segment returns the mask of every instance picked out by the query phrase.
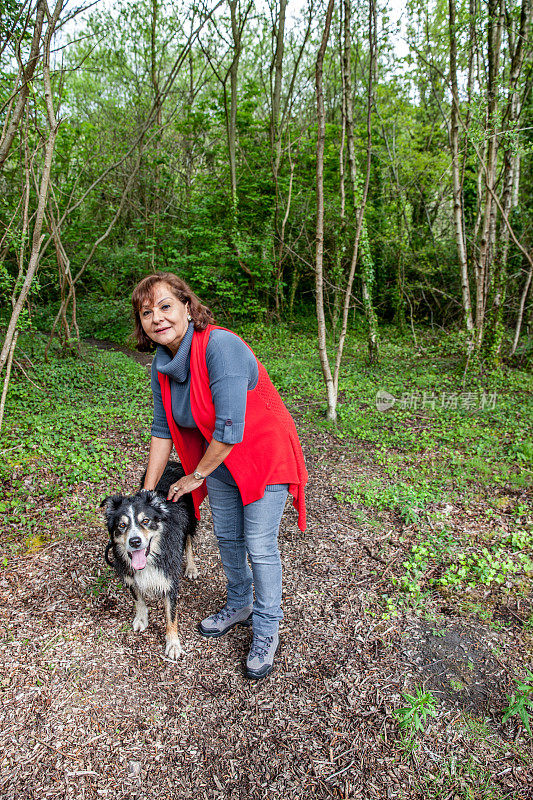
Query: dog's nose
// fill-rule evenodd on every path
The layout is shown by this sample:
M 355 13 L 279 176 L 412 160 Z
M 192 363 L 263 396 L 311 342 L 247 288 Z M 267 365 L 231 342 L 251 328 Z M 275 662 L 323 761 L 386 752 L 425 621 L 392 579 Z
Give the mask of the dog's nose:
M 137 536 L 138 537 L 133 537 L 129 539 L 128 543 L 130 547 L 135 548 L 136 548 L 140 547 L 141 543 L 142 543 L 141 538 Z

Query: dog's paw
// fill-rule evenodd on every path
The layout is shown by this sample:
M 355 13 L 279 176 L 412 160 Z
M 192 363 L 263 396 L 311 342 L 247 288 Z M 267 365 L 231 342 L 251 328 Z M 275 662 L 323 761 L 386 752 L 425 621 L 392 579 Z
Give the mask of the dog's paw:
M 133 621 L 132 627 L 135 632 L 139 633 L 145 631 L 148 626 L 148 611 L 145 612 L 137 613 Z
M 184 574 L 186 578 L 194 580 L 198 578 L 200 573 L 198 569 L 194 563 L 186 565 Z
M 178 660 L 180 656 L 184 654 L 179 638 L 175 635 L 168 635 L 166 638 L 165 656 L 172 660 Z

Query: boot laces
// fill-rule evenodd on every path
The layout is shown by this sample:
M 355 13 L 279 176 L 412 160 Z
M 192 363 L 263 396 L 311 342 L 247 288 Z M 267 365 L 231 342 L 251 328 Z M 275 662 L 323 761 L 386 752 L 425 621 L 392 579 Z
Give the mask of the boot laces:
M 218 612 L 212 616 L 212 621 L 216 622 L 220 621 L 223 622 L 233 614 L 235 613 L 236 609 L 232 609 L 224 607 Z
M 263 637 L 256 635 L 253 639 L 249 655 L 253 659 L 256 655 L 260 659 L 264 658 L 268 652 L 268 651 L 273 640 L 272 636 Z

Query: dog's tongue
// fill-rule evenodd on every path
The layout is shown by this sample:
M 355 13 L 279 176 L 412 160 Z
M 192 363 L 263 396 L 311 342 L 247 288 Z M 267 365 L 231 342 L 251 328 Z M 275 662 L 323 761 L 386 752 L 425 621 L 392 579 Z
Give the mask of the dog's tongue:
M 146 553 L 145 549 L 131 551 L 132 566 L 134 570 L 139 570 L 143 569 L 146 565 L 147 561 Z

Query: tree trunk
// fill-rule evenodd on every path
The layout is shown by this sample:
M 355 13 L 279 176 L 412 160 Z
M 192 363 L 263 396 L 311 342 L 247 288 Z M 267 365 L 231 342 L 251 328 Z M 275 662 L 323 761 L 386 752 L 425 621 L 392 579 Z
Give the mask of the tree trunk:
M 232 62 L 229 69 L 230 87 L 230 108 L 227 117 L 227 126 L 228 148 L 230 175 L 230 186 L 232 209 L 236 211 L 237 195 L 236 156 L 236 127 L 237 105 L 238 69 L 242 48 L 242 30 L 237 17 L 237 12 L 238 0 L 229 0 L 231 19 L 231 26 L 234 50 Z
M 504 332 L 503 309 L 507 288 L 507 263 L 510 235 L 506 221 L 509 217 L 511 210 L 519 201 L 515 189 L 515 172 L 519 164 L 518 160 L 513 151 L 512 134 L 520 116 L 520 102 L 518 83 L 524 61 L 524 44 L 528 38 L 532 7 L 531 0 L 522 0 L 520 23 L 518 33 L 514 30 L 514 18 L 510 15 L 506 17 L 506 21 L 511 62 L 507 87 L 507 101 L 503 128 L 509 134 L 502 138 L 504 151 L 501 201 L 502 211 L 495 262 L 494 274 L 485 333 L 484 351 L 495 366 L 500 362 L 502 341 Z
M 288 193 L 284 215 L 279 236 L 279 242 L 277 250 L 277 264 L 275 284 L 275 303 L 276 311 L 279 312 L 281 304 L 282 292 L 281 285 L 283 274 L 283 265 L 285 241 L 285 233 L 291 207 L 292 199 L 292 193 L 295 165 L 291 155 L 291 143 L 289 134 L 288 151 L 288 156 L 290 168 L 290 173 Z M 278 197 L 276 200 L 276 216 L 278 213 Z
M 483 340 L 487 293 L 494 250 L 495 230 L 495 209 L 493 203 L 493 195 L 496 184 L 498 141 L 496 116 L 498 107 L 498 88 L 503 12 L 502 0 L 489 0 L 488 5 L 487 39 L 488 67 L 488 86 L 487 125 L 486 130 L 488 138 L 486 162 L 482 167 L 484 172 L 485 182 L 484 203 L 479 251 L 476 261 L 476 288 L 475 349 L 480 350 Z
M 325 24 L 321 43 L 317 56 L 315 75 L 318 129 L 316 173 L 317 199 L 316 247 L 315 274 L 316 308 L 318 327 L 318 339 L 319 355 L 327 392 L 327 418 L 335 422 L 337 418 L 336 406 L 337 402 L 337 394 L 332 375 L 327 350 L 326 329 L 324 309 L 323 255 L 324 245 L 324 179 L 323 175 L 324 163 L 325 133 L 325 114 L 323 88 L 323 63 L 330 31 L 334 0 L 328 0 Z
M 455 0 L 449 0 L 449 30 L 450 78 L 452 94 L 450 129 L 450 144 L 452 160 L 453 196 L 453 211 L 454 227 L 461 279 L 461 288 L 464 320 L 467 331 L 472 331 L 474 327 L 471 304 L 466 240 L 464 228 L 463 184 L 463 175 L 461 174 L 459 152 L 459 107 L 457 69 L 457 52 L 456 31 Z
M 275 51 L 271 67 L 271 108 L 270 131 L 272 162 L 272 170 L 275 192 L 274 227 L 274 249 L 275 271 L 274 293 L 276 313 L 280 311 L 282 296 L 281 288 L 283 267 L 283 246 L 284 230 L 289 211 L 290 197 L 283 223 L 283 231 L 279 233 L 280 200 L 279 183 L 278 179 L 281 160 L 282 144 L 282 132 L 280 128 L 281 95 L 283 68 L 285 20 L 287 0 L 279 0 L 279 8 L 277 26 L 273 33 L 276 43 Z M 292 189 L 293 169 L 291 169 L 289 196 Z M 272 72 L 274 76 L 274 82 L 272 88 Z M 276 240 L 280 241 L 276 248 Z
M 334 382 L 337 390 L 344 345 L 347 333 L 349 311 L 355 272 L 359 255 L 361 255 L 362 265 L 361 275 L 363 303 L 368 329 L 369 360 L 372 364 L 378 357 L 379 339 L 376 316 L 372 301 L 372 288 L 374 281 L 374 270 L 364 215 L 370 179 L 372 144 L 372 131 L 371 127 L 375 70 L 376 66 L 376 10 L 373 0 L 369 0 L 369 67 L 367 101 L 367 155 L 364 185 L 362 191 L 358 187 L 358 181 L 354 140 L 353 106 L 351 76 L 351 7 L 350 0 L 344 0 L 344 36 L 343 63 L 348 151 L 353 197 L 353 208 L 356 220 L 356 227 L 349 273 L 345 289 L 341 328 L 335 361 Z
M 517 348 L 522 326 L 524 311 L 527 298 L 531 284 L 533 273 L 533 262 L 530 262 L 529 269 L 524 287 L 521 296 L 513 341 L 510 353 L 510 357 L 514 356 Z
M 281 156 L 281 136 L 280 125 L 281 93 L 283 70 L 285 23 L 287 0 L 279 0 L 279 9 L 277 29 L 275 32 L 276 43 L 276 47 L 271 71 L 274 71 L 274 85 L 272 90 L 270 131 L 272 148 L 275 180 L 278 173 Z
M 10 379 L 12 363 L 19 331 L 15 331 L 10 347 L 7 362 L 6 373 L 4 379 L 2 394 L 0 401 L 0 433 L 1 433 L 8 388 Z
M 49 188 L 55 142 L 59 125 L 53 105 L 52 90 L 50 75 L 50 52 L 51 40 L 61 12 L 63 0 L 58 0 L 53 14 L 49 15 L 48 24 L 43 47 L 43 76 L 45 101 L 49 130 L 45 148 L 45 154 L 38 196 L 38 202 L 33 229 L 31 253 L 21 288 L 14 304 L 0 356 L 0 375 L 3 370 L 10 353 L 20 315 L 27 299 L 32 282 L 40 260 L 41 247 L 43 242 L 42 229 Z
M 20 90 L 13 111 L 5 130 L 0 139 L 0 169 L 2 168 L 6 160 L 22 117 L 30 89 L 31 84 L 39 59 L 41 36 L 45 12 L 47 8 L 47 0 L 37 0 L 36 14 L 29 59 L 22 71 Z

